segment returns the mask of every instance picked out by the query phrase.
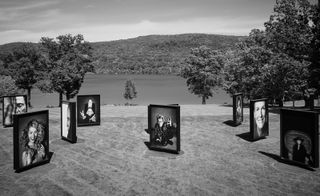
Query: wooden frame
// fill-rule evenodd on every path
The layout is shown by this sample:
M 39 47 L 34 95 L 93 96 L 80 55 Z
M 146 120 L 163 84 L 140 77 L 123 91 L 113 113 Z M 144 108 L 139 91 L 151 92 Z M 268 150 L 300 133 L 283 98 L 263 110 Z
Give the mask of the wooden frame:
M 63 101 L 61 107 L 61 138 L 72 143 L 76 143 L 77 142 L 76 129 L 76 104 L 75 102 Z
M 25 113 L 28 111 L 27 96 L 28 95 L 14 95 L 12 96 L 3 96 L 2 99 L 2 117 L 3 127 L 12 127 L 13 125 L 13 115 L 17 113 Z M 25 103 L 18 103 L 19 105 L 18 107 L 16 103 L 21 101 L 21 99 L 18 100 L 16 99 L 20 97 L 22 97 L 24 101 L 23 102 Z M 7 110 L 11 110 L 10 112 Z
M 18 172 L 38 166 L 49 162 L 49 125 L 49 113 L 47 109 L 43 111 L 33 112 L 14 115 L 13 135 L 13 139 L 14 165 L 14 169 Z
M 299 110 L 287 109 L 280 109 L 280 156 L 284 159 L 294 163 L 300 164 L 305 166 L 319 168 L 319 113 L 312 111 Z
M 87 126 L 100 125 L 100 120 L 101 116 L 100 111 L 100 96 L 99 94 L 95 94 L 93 95 L 78 95 L 77 98 L 77 126 Z M 89 108 L 89 103 L 91 99 L 91 104 L 92 108 L 91 113 L 88 113 L 90 106 Z
M 176 104 L 172 105 L 156 105 L 152 104 L 148 106 L 148 129 L 150 133 L 150 138 L 149 149 L 154 150 L 167 152 L 174 153 L 178 154 L 180 150 L 180 106 Z M 163 123 L 163 125 L 159 125 L 160 119 Z
M 269 135 L 269 122 L 268 103 L 268 99 L 265 98 L 263 99 L 250 100 L 250 131 L 251 139 L 253 140 L 257 140 L 263 138 L 264 138 Z

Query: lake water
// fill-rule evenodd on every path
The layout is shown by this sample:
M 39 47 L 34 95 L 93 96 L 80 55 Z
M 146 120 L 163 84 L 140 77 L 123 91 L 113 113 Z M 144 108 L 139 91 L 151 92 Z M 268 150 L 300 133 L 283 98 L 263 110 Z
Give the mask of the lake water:
M 123 97 L 125 82 L 128 78 L 134 81 L 137 91 L 137 98 L 133 99 L 131 103 L 140 105 L 157 104 L 201 104 L 201 98 L 190 93 L 187 88 L 186 80 L 180 77 L 176 76 L 150 75 L 111 75 L 101 74 L 97 75 L 87 74 L 81 88 L 79 94 L 100 94 L 101 100 L 101 104 L 123 104 L 127 102 Z M 33 89 L 31 103 L 35 106 L 57 106 L 59 97 L 57 93 L 47 94 L 42 93 L 37 89 Z M 218 89 L 216 94 L 206 101 L 209 105 L 213 103 L 217 104 L 232 103 L 232 99 L 222 89 Z M 75 99 L 71 100 L 75 102 Z

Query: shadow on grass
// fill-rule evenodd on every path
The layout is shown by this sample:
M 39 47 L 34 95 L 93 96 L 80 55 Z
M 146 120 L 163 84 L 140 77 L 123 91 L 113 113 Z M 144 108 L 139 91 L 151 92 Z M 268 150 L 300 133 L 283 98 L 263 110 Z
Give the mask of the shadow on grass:
M 229 126 L 236 127 L 240 125 L 241 124 L 237 124 L 232 120 L 226 120 L 228 121 L 224 121 L 223 123 Z
M 247 132 L 245 133 L 237 134 L 236 136 L 240 137 L 242 139 L 250 142 L 254 142 L 255 140 L 252 139 L 250 133 L 251 132 Z
M 312 168 L 305 165 L 290 161 L 291 160 L 287 160 L 282 158 L 278 155 L 274 154 L 261 151 L 257 151 L 260 153 L 271 158 L 272 158 L 277 161 L 281 163 L 283 163 L 289 165 L 295 166 L 311 171 L 317 171 Z

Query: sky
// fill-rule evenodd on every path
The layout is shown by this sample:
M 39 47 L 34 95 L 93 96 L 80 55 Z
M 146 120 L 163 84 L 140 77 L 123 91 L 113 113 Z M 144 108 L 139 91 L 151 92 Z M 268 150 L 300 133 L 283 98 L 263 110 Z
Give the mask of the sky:
M 54 38 L 60 35 L 70 34 L 74 35 L 78 34 L 82 34 L 85 40 L 90 42 L 105 41 L 124 39 L 153 34 L 164 35 L 168 34 L 199 33 L 233 35 L 248 35 L 251 30 L 255 28 L 264 29 L 263 23 L 268 21 L 273 9 L 276 0 L 0 0 L 0 44 L 22 41 L 23 42 L 39 42 L 41 37 L 47 37 Z

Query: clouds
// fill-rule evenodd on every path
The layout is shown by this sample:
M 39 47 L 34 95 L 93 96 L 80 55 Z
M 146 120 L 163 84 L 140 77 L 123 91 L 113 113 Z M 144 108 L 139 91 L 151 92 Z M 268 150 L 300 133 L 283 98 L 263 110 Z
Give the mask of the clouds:
M 68 33 L 77 34 L 83 34 L 86 40 L 91 41 L 100 41 L 118 39 L 122 39 L 150 34 L 204 33 L 208 33 L 242 35 L 247 35 L 252 28 L 260 28 L 271 13 L 273 2 L 260 0 L 200 0 L 196 1 L 192 0 L 111 0 L 107 1 L 101 0 L 94 0 L 90 1 L 80 0 L 56 0 L 52 1 L 30 0 L 17 1 L 15 0 L 0 1 L 0 44 L 16 41 L 29 41 L 38 42 L 42 36 L 55 37 L 59 35 Z

